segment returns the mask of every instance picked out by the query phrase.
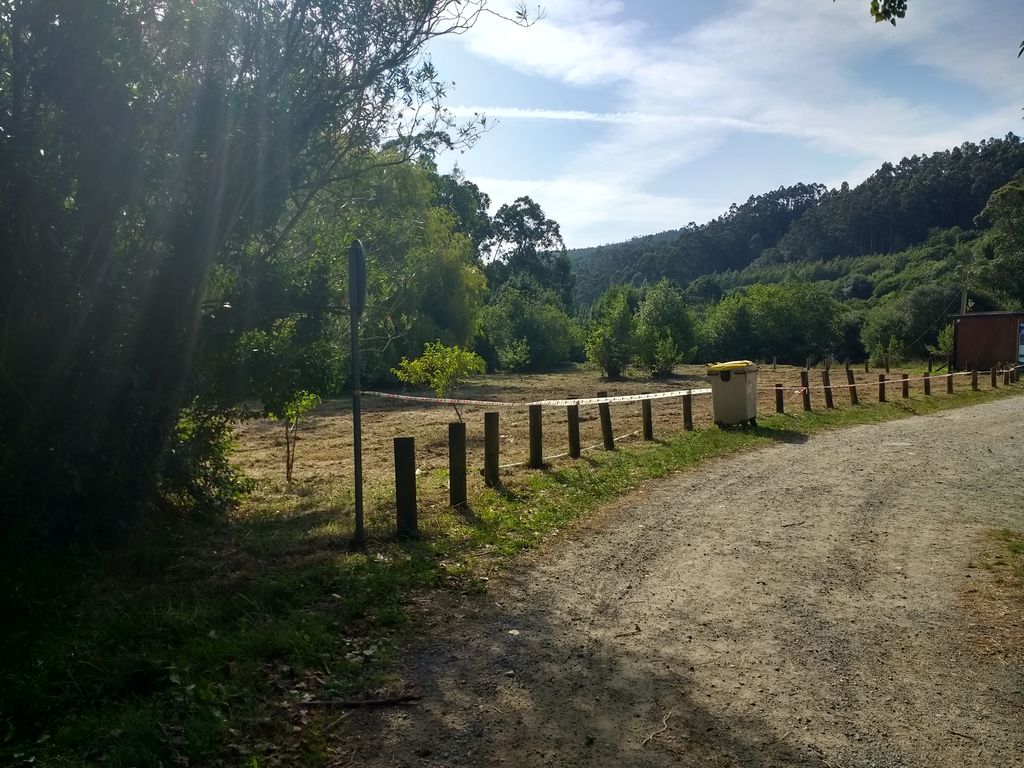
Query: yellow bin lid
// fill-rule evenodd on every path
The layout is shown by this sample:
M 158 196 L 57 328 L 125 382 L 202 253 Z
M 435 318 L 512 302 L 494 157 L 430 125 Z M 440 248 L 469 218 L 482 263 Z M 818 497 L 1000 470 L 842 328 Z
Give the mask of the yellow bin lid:
M 708 374 L 729 371 L 745 370 L 756 365 L 751 361 L 745 360 L 727 362 L 710 364 L 706 365 Z

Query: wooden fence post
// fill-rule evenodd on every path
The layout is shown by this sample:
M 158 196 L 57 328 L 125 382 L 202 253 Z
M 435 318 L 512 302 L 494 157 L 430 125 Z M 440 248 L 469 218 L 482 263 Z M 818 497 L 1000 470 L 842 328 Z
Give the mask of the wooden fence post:
M 927 366 L 928 364 L 927 373 L 931 373 L 933 369 L 933 360 L 931 355 L 929 355 L 927 359 Z
M 531 404 L 529 407 L 529 454 L 528 467 L 534 469 L 539 469 L 544 467 L 543 458 L 542 413 L 542 406 L 537 404 Z
M 1004 385 L 1009 386 L 1011 383 L 1011 370 L 1008 363 L 1004 363 L 1003 374 L 1003 381 Z
M 870 362 L 867 358 L 864 362 L 864 370 L 865 374 L 870 372 L 870 368 L 869 364 Z
M 467 504 L 467 485 L 466 428 L 464 421 L 449 422 L 448 428 L 449 450 L 449 503 L 452 508 Z
M 931 395 L 931 377 L 930 373 L 926 372 L 923 376 L 923 381 L 924 395 L 929 396 Z
M 993 389 L 998 387 L 997 376 L 997 365 L 994 361 L 990 367 L 990 385 Z
M 890 373 L 890 360 L 888 355 L 886 355 L 884 359 L 884 363 L 885 371 L 886 374 Z
M 978 378 L 978 371 L 976 368 L 972 370 L 971 383 L 971 387 L 973 391 L 978 391 L 979 387 Z
M 653 427 L 652 404 L 651 400 L 641 400 L 642 416 L 642 432 L 644 441 L 653 441 Z
M 856 387 L 856 382 L 853 370 L 847 369 L 847 377 L 848 387 L 850 395 L 851 405 L 858 405 L 859 403 L 858 395 Z
M 610 406 L 607 402 L 598 404 L 604 449 L 610 451 L 615 450 L 615 445 L 610 413 Z M 608 397 L 607 391 L 599 391 L 596 395 L 600 398 Z
M 396 533 L 399 538 L 415 538 L 418 534 L 416 501 L 415 448 L 415 439 L 411 437 L 394 437 L 394 448 L 396 495 Z
M 902 391 L 901 393 L 903 398 L 905 399 L 909 397 L 909 374 L 905 373 L 901 373 L 901 379 Z
M 809 384 L 809 374 L 808 370 L 804 370 L 800 374 L 802 391 L 803 411 L 811 411 L 811 404 Z
M 683 426 L 685 431 L 693 431 L 694 427 L 692 409 L 692 395 L 688 392 L 682 396 L 683 414 Z
M 886 379 L 885 374 L 878 374 L 878 401 L 882 403 L 886 402 L 886 393 L 885 389 L 886 383 Z
M 946 390 L 947 394 L 954 394 L 954 386 L 953 373 L 951 372 L 946 375 Z
M 581 457 L 581 452 L 579 422 L 579 405 L 571 405 L 567 407 L 567 421 L 568 431 L 569 453 L 570 458 L 577 459 Z
M 826 409 L 834 409 L 833 393 L 830 382 L 830 374 L 828 369 L 822 371 L 822 380 L 823 384 Z
M 783 385 L 779 383 L 774 384 L 775 398 L 775 407 L 776 413 L 784 413 L 784 394 Z
M 487 487 L 499 487 L 500 483 L 499 470 L 499 412 L 485 412 L 484 417 L 485 450 L 484 465 L 484 482 Z

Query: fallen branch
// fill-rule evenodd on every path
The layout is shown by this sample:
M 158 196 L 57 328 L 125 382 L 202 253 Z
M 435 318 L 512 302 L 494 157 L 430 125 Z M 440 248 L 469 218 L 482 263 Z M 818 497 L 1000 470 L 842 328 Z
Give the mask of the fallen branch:
M 397 696 L 374 699 L 332 700 L 311 700 L 299 703 L 303 706 L 320 706 L 350 708 L 392 706 L 421 700 L 421 696 L 413 694 L 406 694 Z
M 800 521 L 789 523 L 784 524 L 780 527 L 787 528 L 785 527 L 790 527 L 802 525 L 807 521 L 805 520 L 800 520 Z
M 974 737 L 951 729 L 948 731 L 953 735 L 955 735 L 968 740 L 975 741 Z
M 668 730 L 668 721 L 674 714 L 674 710 L 670 710 L 665 716 L 663 720 L 663 724 L 661 728 L 647 736 L 641 743 L 641 746 L 645 746 L 652 741 L 654 737 Z

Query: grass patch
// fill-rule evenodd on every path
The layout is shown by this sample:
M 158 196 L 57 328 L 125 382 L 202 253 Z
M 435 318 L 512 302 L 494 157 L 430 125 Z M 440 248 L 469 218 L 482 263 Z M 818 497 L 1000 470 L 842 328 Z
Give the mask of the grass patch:
M 563 461 L 543 472 L 520 471 L 507 478 L 503 489 L 473 491 L 466 510 L 446 510 L 443 472 L 420 478 L 421 540 L 402 544 L 392 539 L 393 511 L 390 488 L 367 488 L 369 548 L 356 554 L 346 550 L 351 528 L 351 496 L 326 497 L 312 492 L 255 495 L 231 521 L 202 527 L 164 527 L 143 532 L 131 546 L 119 552 L 10 553 L 0 564 L 0 608 L 6 624 L 0 643 L 0 764 L 147 766 L 213 764 L 231 766 L 324 765 L 333 758 L 331 730 L 337 714 L 301 708 L 302 699 L 342 697 L 388 687 L 394 649 L 411 630 L 410 599 L 418 592 L 438 587 L 471 592 L 483 589 L 487 572 L 640 484 L 715 457 L 773 443 L 800 441 L 815 432 L 975 404 L 1019 393 L 1018 386 L 994 391 L 963 392 L 952 397 L 899 399 L 887 404 L 763 417 L 756 431 L 702 429 L 654 443 L 626 442 L 617 452 L 591 452 L 578 462 Z M 1004 531 L 1007 561 L 1024 577 L 1024 537 Z

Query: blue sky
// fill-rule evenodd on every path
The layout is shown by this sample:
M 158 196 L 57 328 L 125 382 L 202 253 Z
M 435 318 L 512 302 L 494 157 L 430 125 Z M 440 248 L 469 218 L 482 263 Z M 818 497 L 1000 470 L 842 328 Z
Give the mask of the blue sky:
M 439 157 L 442 170 L 457 165 L 500 205 L 526 193 L 560 224 L 568 247 L 594 245 L 706 221 L 753 194 L 796 182 L 859 183 L 883 162 L 1013 132 L 1023 134 L 1024 62 L 1015 56 L 1024 34 L 1024 14 L 1017 1 L 987 0 L 983 3 L 912 2 L 908 18 L 895 27 L 873 23 L 867 12 L 868 0 L 803 0 L 785 4 L 775 0 L 547 0 L 544 19 L 526 30 L 486 13 L 467 34 L 435 40 L 428 52 L 443 79 L 452 82 L 447 105 L 458 116 L 484 112 L 495 125 L 470 151 Z M 490 8 L 510 10 L 511 0 L 490 0 Z

